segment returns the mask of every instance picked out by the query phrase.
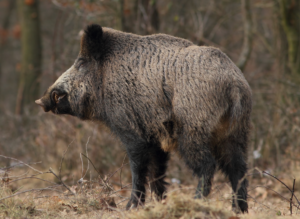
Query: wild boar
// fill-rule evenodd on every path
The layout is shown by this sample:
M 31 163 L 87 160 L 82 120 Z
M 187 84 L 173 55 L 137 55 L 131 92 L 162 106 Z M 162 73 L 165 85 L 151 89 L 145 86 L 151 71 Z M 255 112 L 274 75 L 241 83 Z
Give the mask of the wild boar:
M 130 166 L 132 173 L 132 193 L 126 208 L 136 207 L 145 202 L 145 190 L 146 178 L 149 178 L 151 189 L 159 198 L 163 197 L 166 190 L 165 174 L 170 151 L 177 151 L 188 166 L 199 179 L 199 183 L 196 191 L 196 198 L 209 195 L 211 188 L 211 182 L 217 166 L 229 177 L 233 191 L 237 194 L 232 202 L 234 208 L 236 202 L 242 212 L 247 212 L 247 181 L 244 177 L 247 170 L 247 143 L 250 126 L 250 115 L 252 107 L 252 96 L 250 87 L 239 68 L 220 50 L 212 47 L 198 46 L 187 40 L 163 34 L 144 36 L 127 33 L 93 24 L 87 27 L 81 39 L 81 46 L 79 54 L 73 65 L 64 73 L 55 82 L 36 103 L 43 107 L 45 112 L 51 111 L 56 114 L 67 114 L 75 116 L 83 120 L 90 120 L 104 123 L 117 135 L 125 146 L 130 162 Z

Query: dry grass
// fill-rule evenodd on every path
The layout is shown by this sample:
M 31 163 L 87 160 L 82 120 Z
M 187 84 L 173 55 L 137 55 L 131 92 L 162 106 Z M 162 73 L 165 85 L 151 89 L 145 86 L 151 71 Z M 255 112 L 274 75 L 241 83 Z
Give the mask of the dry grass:
M 156 201 L 148 191 L 147 198 L 145 206 L 129 211 L 125 211 L 124 208 L 130 194 L 130 186 L 121 185 L 113 180 L 113 175 L 120 175 L 121 168 L 116 169 L 114 173 L 108 176 L 102 177 L 99 175 L 91 180 L 82 180 L 71 185 L 65 184 L 71 191 L 71 192 L 58 180 L 49 180 L 43 181 L 45 187 L 34 187 L 35 183 L 36 178 L 42 179 L 47 178 L 46 175 L 54 175 L 47 171 L 39 173 L 24 165 L 15 167 L 8 170 L 2 168 L 0 174 L 1 179 L 0 192 L 0 218 L 94 218 L 124 218 L 141 219 L 176 218 L 184 219 L 185 218 L 217 218 L 221 219 L 226 218 L 234 219 L 241 218 L 271 218 L 279 216 L 283 218 L 298 218 L 300 213 L 294 205 L 293 210 L 293 215 L 290 217 L 290 205 L 289 200 L 291 194 L 279 181 L 275 180 L 271 177 L 257 175 L 250 177 L 249 196 L 249 213 L 244 215 L 236 214 L 231 211 L 231 189 L 229 183 L 219 174 L 216 175 L 211 193 L 208 198 L 201 200 L 197 200 L 193 199 L 195 187 L 188 184 L 182 184 L 170 183 L 166 199 L 162 201 Z M 290 188 L 292 185 L 292 174 L 300 172 L 296 169 L 289 173 L 282 174 L 278 177 Z M 295 195 L 300 197 L 296 183 L 296 190 Z M 294 202 L 297 207 L 297 203 L 294 197 Z M 27 187 L 31 184 L 31 188 Z
M 191 218 L 218 218 L 223 219 L 228 218 L 235 215 L 234 213 L 223 208 L 219 204 L 221 203 L 213 203 L 213 204 L 208 201 L 199 200 L 195 200 L 189 195 L 183 194 L 181 190 L 177 192 L 174 192 L 169 195 L 166 200 L 164 200 L 161 202 L 153 202 L 146 205 L 146 207 L 138 211 L 134 210 L 125 215 L 127 218 L 138 219 L 149 219 L 172 218 L 180 218 L 184 219 Z
M 272 218 L 278 216 L 282 218 L 299 218 L 298 214 L 290 216 L 286 208 L 289 206 L 288 202 L 280 203 L 273 203 L 269 200 L 265 202 L 273 208 L 270 209 L 262 204 L 256 204 L 252 201 L 249 202 L 249 214 L 241 215 L 237 215 L 230 210 L 230 204 L 222 199 L 217 200 L 208 198 L 207 200 L 196 200 L 182 191 L 169 193 L 167 199 L 160 202 L 148 200 L 147 204 L 137 210 L 125 211 L 123 205 L 119 204 L 117 208 L 113 207 L 108 207 L 100 198 L 96 199 L 94 195 L 90 194 L 77 194 L 77 197 L 54 196 L 39 198 L 32 194 L 25 197 L 8 199 L 0 203 L 0 218 L 18 218 L 22 217 L 37 218 L 120 218 L 143 219 L 176 218 L 185 219 L 196 218 L 217 218 L 221 219 L 230 218 Z M 10 194 L 4 194 L 1 190 L 1 196 Z

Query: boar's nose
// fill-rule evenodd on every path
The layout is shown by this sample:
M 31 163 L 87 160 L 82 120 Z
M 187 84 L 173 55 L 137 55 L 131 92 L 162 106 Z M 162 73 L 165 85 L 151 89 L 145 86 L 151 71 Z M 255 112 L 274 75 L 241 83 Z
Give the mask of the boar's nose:
M 45 106 L 41 99 L 39 99 L 35 101 L 35 103 L 41 106 L 46 113 L 46 111 Z

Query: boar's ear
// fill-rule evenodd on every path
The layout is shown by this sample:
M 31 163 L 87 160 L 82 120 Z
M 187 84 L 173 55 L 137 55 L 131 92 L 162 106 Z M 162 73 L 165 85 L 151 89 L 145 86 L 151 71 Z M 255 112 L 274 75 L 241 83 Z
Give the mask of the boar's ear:
M 82 38 L 81 45 L 81 54 L 84 56 L 92 57 L 98 60 L 100 59 L 103 52 L 103 44 L 104 46 L 103 39 L 103 31 L 101 26 L 96 24 L 94 24 L 87 26 L 87 27 L 84 34 Z

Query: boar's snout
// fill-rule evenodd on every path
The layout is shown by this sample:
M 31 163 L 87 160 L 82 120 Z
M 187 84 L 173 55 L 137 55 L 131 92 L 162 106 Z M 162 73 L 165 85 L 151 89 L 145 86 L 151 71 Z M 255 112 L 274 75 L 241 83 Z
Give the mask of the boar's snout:
M 39 99 L 35 101 L 35 103 L 42 107 L 45 112 L 46 112 L 46 109 L 44 104 L 41 99 Z

